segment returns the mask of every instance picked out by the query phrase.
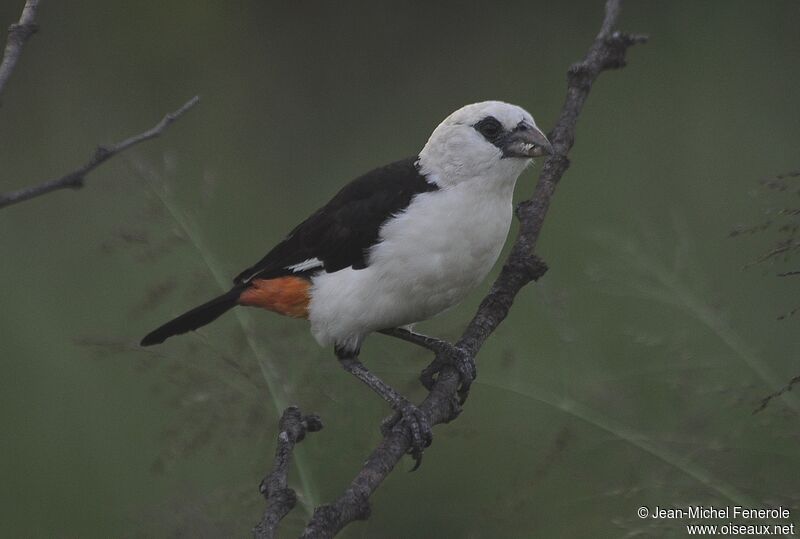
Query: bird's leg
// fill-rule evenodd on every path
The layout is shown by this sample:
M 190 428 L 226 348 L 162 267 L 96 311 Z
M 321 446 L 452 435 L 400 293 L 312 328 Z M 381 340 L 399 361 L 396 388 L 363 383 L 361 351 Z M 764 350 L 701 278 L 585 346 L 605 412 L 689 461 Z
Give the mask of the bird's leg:
M 366 368 L 355 353 L 336 348 L 335 352 L 343 368 L 348 372 L 354 375 L 389 403 L 395 414 L 382 423 L 381 430 L 385 435 L 396 426 L 403 424 L 409 432 L 411 442 L 409 452 L 416 462 L 414 469 L 419 467 L 424 449 L 432 443 L 432 431 L 426 415 L 394 389 Z
M 458 391 L 460 404 L 464 403 L 469 393 L 470 388 L 477 375 L 477 369 L 474 356 L 462 348 L 443 340 L 421 334 L 401 328 L 394 328 L 381 331 L 381 333 L 407 341 L 432 351 L 435 355 L 434 361 L 423 370 L 420 376 L 420 381 L 428 390 L 432 389 L 436 377 L 446 364 L 456 369 L 460 377 L 460 386 Z
M 379 331 L 380 333 L 400 339 L 417 345 L 438 354 L 453 346 L 448 342 L 440 339 L 415 332 L 405 328 L 392 328 Z

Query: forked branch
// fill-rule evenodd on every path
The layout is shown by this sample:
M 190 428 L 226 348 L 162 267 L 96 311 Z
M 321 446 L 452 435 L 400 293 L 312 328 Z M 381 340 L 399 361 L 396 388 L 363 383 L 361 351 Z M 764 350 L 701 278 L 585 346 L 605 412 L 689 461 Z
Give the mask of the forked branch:
M 60 177 L 18 190 L 0 194 L 0 208 L 28 200 L 56 190 L 68 188 L 77 189 L 83 186 L 87 175 L 107 160 L 137 144 L 159 136 L 176 120 L 199 102 L 199 96 L 194 96 L 176 111 L 166 114 L 154 127 L 109 146 L 99 146 L 95 151 L 90 160 L 77 169 Z

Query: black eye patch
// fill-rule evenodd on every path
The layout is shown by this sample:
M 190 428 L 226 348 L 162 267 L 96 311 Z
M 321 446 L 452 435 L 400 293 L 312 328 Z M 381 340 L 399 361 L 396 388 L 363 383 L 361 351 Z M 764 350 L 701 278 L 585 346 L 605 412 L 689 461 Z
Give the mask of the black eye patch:
M 504 129 L 501 123 L 497 119 L 492 116 L 487 116 L 472 126 L 487 140 L 493 144 L 495 144 L 504 134 Z

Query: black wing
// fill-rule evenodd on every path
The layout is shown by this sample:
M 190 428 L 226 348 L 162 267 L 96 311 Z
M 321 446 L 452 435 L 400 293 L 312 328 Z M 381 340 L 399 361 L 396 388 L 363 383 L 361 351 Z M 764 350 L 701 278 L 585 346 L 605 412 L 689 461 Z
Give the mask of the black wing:
M 267 279 L 288 275 L 306 274 L 321 271 L 334 272 L 347 267 L 358 269 L 367 268 L 369 248 L 377 242 L 382 224 L 389 218 L 405 209 L 416 194 L 437 190 L 438 186 L 428 181 L 419 171 L 414 157 L 373 170 L 347 184 L 326 204 L 294 229 L 288 236 L 257 263 L 236 277 L 234 283 L 244 283 L 255 277 Z

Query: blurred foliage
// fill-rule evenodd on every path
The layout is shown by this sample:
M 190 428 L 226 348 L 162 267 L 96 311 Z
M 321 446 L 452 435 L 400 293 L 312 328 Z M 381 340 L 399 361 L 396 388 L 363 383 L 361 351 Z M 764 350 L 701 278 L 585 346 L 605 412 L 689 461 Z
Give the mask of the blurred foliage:
M 768 238 L 767 242 L 771 242 L 771 247 L 744 267 L 750 268 L 759 265 L 769 267 L 778 278 L 800 278 L 800 270 L 795 262 L 800 251 L 800 197 L 800 171 L 792 171 L 759 180 L 760 189 L 754 191 L 755 195 L 767 198 L 768 204 L 760 221 L 755 224 L 737 226 L 730 233 L 731 237 L 754 235 Z M 800 300 L 795 300 L 790 309 L 777 316 L 777 320 L 785 320 L 800 312 Z
M 27 45 L 0 107 L 0 190 L 12 189 L 61 174 L 86 160 L 96 145 L 144 129 L 196 93 L 202 103 L 164 135 L 99 168 L 81 192 L 62 191 L 1 211 L 3 373 L 0 390 L 0 535 L 11 537 L 199 537 L 246 536 L 263 505 L 256 489 L 272 455 L 278 411 L 289 402 L 322 415 L 327 428 L 299 446 L 292 479 L 304 499 L 283 528 L 285 537 L 296 536 L 312 506 L 339 494 L 378 439 L 377 425 L 388 409 L 339 368 L 330 351 L 317 347 L 303 322 L 243 309 L 198 332 L 149 350 L 135 343 L 156 325 L 215 294 L 349 179 L 372 167 L 417 152 L 436 123 L 464 103 L 496 97 L 525 106 L 547 130 L 563 101 L 565 69 L 585 52 L 600 23 L 600 2 L 303 3 L 74 0 L 41 5 L 41 30 Z M 552 268 L 542 282 L 522 292 L 510 316 L 481 352 L 478 383 L 460 420 L 438 429 L 420 472 L 395 472 L 374 496 L 372 519 L 348 528 L 345 537 L 511 537 L 684 536 L 676 522 L 637 519 L 639 505 L 783 505 L 799 511 L 798 397 L 788 391 L 755 416 L 757 403 L 798 374 L 797 316 L 774 320 L 797 305 L 799 277 L 775 278 L 780 256 L 749 266 L 788 238 L 781 211 L 797 207 L 797 177 L 786 177 L 787 191 L 760 188 L 755 180 L 797 169 L 800 126 L 794 114 L 799 73 L 798 2 L 683 2 L 627 2 L 622 27 L 652 35 L 649 45 L 632 50 L 628 68 L 601 76 L 579 122 L 577 145 L 545 228 L 539 253 Z M 414 399 L 424 395 L 415 378 L 430 358 L 412 346 L 374 335 L 362 353 L 367 364 Z M 457 336 L 486 290 L 486 285 L 460 307 L 419 328 L 448 339 Z M 0 21 L 15 21 L 23 1 L 0 2 Z M 516 189 L 519 198 L 530 195 L 535 176 L 527 172 Z M 729 235 L 764 222 L 775 223 L 763 233 Z

